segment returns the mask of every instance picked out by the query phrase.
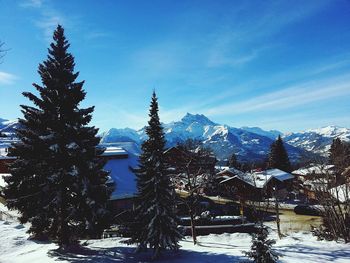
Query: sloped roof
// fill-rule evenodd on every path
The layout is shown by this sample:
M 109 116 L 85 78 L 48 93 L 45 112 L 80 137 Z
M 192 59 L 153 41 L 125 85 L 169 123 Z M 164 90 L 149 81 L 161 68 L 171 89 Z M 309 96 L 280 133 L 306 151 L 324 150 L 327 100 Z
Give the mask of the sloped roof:
M 278 169 L 268 169 L 270 170 L 266 170 L 265 172 L 270 175 L 274 178 L 282 182 L 283 181 L 291 179 L 295 178 L 294 177 L 291 173 L 288 173 Z
M 292 172 L 292 174 L 301 175 L 303 176 L 313 174 L 323 174 L 333 172 L 332 170 L 334 167 L 334 165 L 316 165 L 309 167 L 301 168 Z
M 238 180 L 236 179 L 240 180 L 245 183 L 250 185 L 254 187 L 257 187 L 250 181 L 246 179 L 248 178 L 243 178 L 239 176 L 235 175 L 236 176 L 230 177 L 220 182 L 220 184 L 223 184 L 229 182 L 233 180 Z
M 128 153 L 124 148 L 120 147 L 107 147 L 105 151 L 100 155 L 103 156 L 113 156 L 128 155 Z
M 127 152 L 125 149 L 116 147 L 111 147 L 110 152 L 108 147 L 106 151 L 111 153 L 112 155 L 117 154 L 127 154 L 128 156 L 127 158 L 117 159 L 112 159 L 108 160 L 103 169 L 110 172 L 109 176 L 115 183 L 115 188 L 111 196 L 112 200 L 120 199 L 129 197 L 133 197 L 137 193 L 136 182 L 136 176 L 132 170 L 132 168 L 136 168 L 138 165 L 138 156 L 134 154 Z
M 227 179 L 223 180 L 221 183 L 229 182 L 231 180 L 235 179 L 239 179 L 246 182 L 246 183 L 254 186 L 257 188 L 262 188 L 273 178 L 274 178 L 282 182 L 294 178 L 292 174 L 282 171 L 278 169 L 271 169 L 260 172 L 256 172 L 251 174 L 247 173 L 242 173 L 242 175 L 236 175 Z
M 330 189 L 330 191 L 333 197 L 337 199 L 342 203 L 348 200 L 350 200 L 350 186 L 345 184 L 338 186 Z
M 0 188 L 2 188 L 6 186 L 7 185 L 4 179 L 4 177 L 9 176 L 12 174 L 4 173 L 0 173 Z
M 228 168 L 230 167 L 226 168 L 223 170 L 217 173 L 217 175 L 230 174 L 235 175 L 244 176 L 245 173 L 239 170 L 234 168 Z

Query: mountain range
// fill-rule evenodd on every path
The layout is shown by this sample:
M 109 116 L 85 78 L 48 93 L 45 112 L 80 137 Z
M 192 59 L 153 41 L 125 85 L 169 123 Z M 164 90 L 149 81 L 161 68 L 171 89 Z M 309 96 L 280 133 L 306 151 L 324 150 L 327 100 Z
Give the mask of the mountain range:
M 187 113 L 181 120 L 169 123 L 164 123 L 163 126 L 168 147 L 173 146 L 188 139 L 197 139 L 202 141 L 204 145 L 211 148 L 219 160 L 227 159 L 234 152 L 240 161 L 261 161 L 267 158 L 271 143 L 281 134 L 290 158 L 293 162 L 305 158 L 311 158 L 317 155 L 326 156 L 333 139 L 338 138 L 346 141 L 350 141 L 350 129 L 334 126 L 329 126 L 317 129 L 313 129 L 301 132 L 283 134 L 283 133 L 276 130 L 267 131 L 257 127 L 245 127 L 237 128 L 224 125 L 213 122 L 204 115 Z M 123 129 L 113 128 L 100 134 L 101 138 L 101 144 L 108 145 L 112 144 L 135 143 L 134 149 L 139 149 L 142 142 L 146 137 L 145 128 L 137 130 L 126 128 Z M 0 119 L 0 132 L 3 132 L 9 136 L 13 137 L 14 128 L 18 126 L 17 122 Z

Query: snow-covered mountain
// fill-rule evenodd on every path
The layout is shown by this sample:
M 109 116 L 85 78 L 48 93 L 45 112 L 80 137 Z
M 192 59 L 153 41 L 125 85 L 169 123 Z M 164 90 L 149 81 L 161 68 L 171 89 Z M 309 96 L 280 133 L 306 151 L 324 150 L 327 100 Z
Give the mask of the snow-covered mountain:
M 16 140 L 15 129 L 18 128 L 19 124 L 17 120 L 9 121 L 10 120 L 1 119 L 0 117 L 0 134 L 7 136 L 5 137 L 0 137 L 0 148 L 6 148 L 10 146 L 12 142 L 13 142 Z
M 259 129 L 259 133 L 250 132 L 248 128 L 235 128 L 225 125 L 215 123 L 203 115 L 187 113 L 180 121 L 172 122 L 167 124 L 163 124 L 165 135 L 167 140 L 168 146 L 172 146 L 189 139 L 198 139 L 203 141 L 204 145 L 210 147 L 214 152 L 219 160 L 227 159 L 234 152 L 240 160 L 260 161 L 266 158 L 271 144 L 279 133 L 276 131 L 264 131 L 258 128 L 251 128 L 255 130 Z M 120 140 L 124 141 L 129 137 L 131 141 L 138 143 L 145 139 L 145 133 L 144 128 L 137 131 L 130 129 L 112 129 L 107 132 L 102 134 L 102 143 L 109 143 Z M 301 155 L 305 155 L 306 151 L 300 149 L 290 145 L 286 145 L 287 150 L 292 160 L 297 160 Z
M 203 115 L 188 113 L 179 121 L 163 124 L 168 146 L 173 146 L 190 138 L 202 140 L 205 145 L 213 149 L 219 159 L 227 159 L 233 152 L 237 154 L 239 159 L 243 160 L 258 161 L 263 160 L 267 155 L 271 144 L 278 135 L 282 135 L 285 142 L 287 150 L 292 160 L 297 160 L 302 156 L 309 155 L 310 152 L 325 156 L 334 138 L 339 138 L 346 141 L 350 141 L 350 129 L 333 126 L 329 126 L 317 129 L 313 129 L 302 132 L 283 134 L 277 130 L 266 131 L 258 127 L 248 127 L 236 128 L 216 123 L 212 121 Z M 108 131 L 101 134 L 101 143 L 110 145 L 133 142 L 133 151 L 139 151 L 141 143 L 146 137 L 145 129 L 136 130 L 128 128 L 122 129 L 113 128 Z M 6 134 L 8 138 L 0 138 L 0 145 L 7 145 L 15 136 L 14 130 L 18 125 L 18 121 L 11 121 L 0 119 L 0 131 Z
M 1 119 L 0 117 L 0 132 L 5 134 L 9 136 L 14 136 L 15 130 L 19 125 L 18 120 L 11 120 Z
M 105 143 L 124 142 L 134 142 L 138 144 L 140 143 L 140 132 L 134 130 L 129 128 L 119 129 L 113 128 L 108 131 L 103 133 L 102 136 L 102 142 Z
M 267 131 L 262 129 L 258 127 L 247 127 L 243 126 L 245 127 L 241 127 L 241 129 L 254 133 L 271 138 L 271 139 L 275 140 L 278 136 L 283 134 L 282 132 L 275 130 L 271 130 Z
M 303 132 L 285 134 L 283 137 L 285 142 L 296 147 L 302 148 L 309 151 L 325 156 L 329 153 L 328 152 L 334 138 L 339 138 L 344 141 L 350 141 L 350 129 L 336 126 L 327 126 L 322 128 L 314 129 L 307 130 Z

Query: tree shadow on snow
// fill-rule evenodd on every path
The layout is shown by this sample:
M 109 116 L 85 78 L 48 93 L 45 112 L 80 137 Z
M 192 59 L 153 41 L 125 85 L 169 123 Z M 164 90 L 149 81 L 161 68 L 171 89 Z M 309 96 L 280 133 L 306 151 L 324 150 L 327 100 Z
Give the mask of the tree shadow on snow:
M 237 249 L 237 246 L 230 244 L 221 243 L 213 242 L 209 242 L 203 241 L 205 242 L 197 241 L 197 245 L 201 247 L 217 248 L 220 249 Z M 192 243 L 194 242 L 189 240 L 184 240 L 181 242 L 185 242 Z
M 64 260 L 73 263 L 92 263 L 96 262 L 101 263 L 110 263 L 121 262 L 130 263 L 165 262 L 173 263 L 180 262 L 203 263 L 209 263 L 214 262 L 218 263 L 229 262 L 241 262 L 246 259 L 243 257 L 233 256 L 222 254 L 211 254 L 204 252 L 189 251 L 183 250 L 175 251 L 166 251 L 162 253 L 159 259 L 151 261 L 152 251 L 150 250 L 146 252 L 135 253 L 135 247 L 115 247 L 113 248 L 103 248 L 93 249 L 85 248 L 74 253 L 63 252 L 58 250 L 53 250 L 48 253 L 50 257 L 54 258 L 57 260 Z
M 283 254 L 288 253 L 300 254 L 305 255 L 309 255 L 314 257 L 315 262 L 317 261 L 328 262 L 332 262 L 339 259 L 348 259 L 350 263 L 350 249 L 348 250 L 344 249 L 340 249 L 325 251 L 319 248 L 314 247 L 305 245 L 306 244 L 301 244 L 299 245 L 282 246 L 278 247 L 277 251 L 283 255 Z

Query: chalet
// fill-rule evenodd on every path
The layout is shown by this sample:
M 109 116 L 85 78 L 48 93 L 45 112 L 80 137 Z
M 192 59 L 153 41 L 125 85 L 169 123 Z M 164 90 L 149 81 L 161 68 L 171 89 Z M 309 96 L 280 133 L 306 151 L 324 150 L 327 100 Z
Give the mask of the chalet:
M 8 148 L 0 148 L 0 173 L 9 173 L 9 164 L 10 164 L 15 161 L 16 158 L 14 157 L 8 156 Z
M 302 181 L 316 179 L 323 177 L 328 174 L 335 174 L 334 165 L 311 165 L 313 166 L 302 168 L 301 168 L 292 172 L 293 175 L 297 177 L 297 179 Z
M 341 203 L 346 203 L 350 201 L 350 184 L 343 184 L 336 187 L 329 189 L 330 194 Z
M 264 187 L 266 192 L 268 196 L 272 196 L 274 195 L 281 199 L 283 199 L 287 198 L 289 193 L 293 191 L 293 186 L 294 176 L 291 174 L 278 169 L 270 169 L 263 172 L 262 171 L 262 176 L 266 178 L 266 181 L 263 187 Z
M 335 173 L 334 165 L 312 165 L 309 167 L 301 168 L 292 172 L 292 173 L 296 178 L 296 186 L 299 190 L 299 194 L 298 199 L 303 201 L 312 202 L 310 203 L 316 202 L 316 193 L 317 189 L 327 189 L 330 181 L 330 177 L 334 177 Z
M 242 177 L 246 174 L 245 173 L 235 168 L 229 167 L 224 167 L 220 172 L 216 173 L 216 178 L 219 182 L 220 181 L 231 178 L 231 177 L 236 176 Z
M 133 207 L 133 201 L 136 194 L 136 177 L 134 173 L 134 169 L 138 166 L 138 156 L 128 151 L 121 147 L 108 147 L 100 157 L 107 160 L 104 169 L 109 172 L 110 179 L 107 183 L 112 186 L 114 189 L 111 195 L 110 201 L 111 209 L 116 213 Z
M 233 176 L 228 178 L 221 181 L 219 184 L 225 193 L 228 197 L 238 200 L 260 200 L 262 197 L 262 193 L 261 189 L 256 187 L 247 175 L 246 177 L 243 177 L 236 175 Z
M 272 196 L 277 195 L 281 199 L 285 199 L 292 190 L 294 176 L 292 174 L 282 171 L 278 169 L 272 169 L 259 172 L 238 174 L 231 177 L 220 182 L 220 184 L 225 186 L 234 196 L 238 196 L 240 198 L 252 200 L 261 200 L 265 196 Z M 224 171 L 219 173 L 229 175 L 231 171 Z
M 168 149 L 164 152 L 165 161 L 168 167 L 168 171 L 171 179 L 177 190 L 188 190 L 189 184 L 189 180 L 188 175 L 191 174 L 191 183 L 197 185 L 195 186 L 204 185 L 202 183 L 208 180 L 209 176 L 213 176 L 215 173 L 215 165 L 217 161 L 215 157 L 209 154 L 201 154 L 196 151 L 192 151 L 188 150 L 183 147 L 179 146 L 175 146 Z M 201 193 L 212 194 L 212 187 L 199 187 L 197 191 Z
M 179 171 L 185 171 L 187 165 L 191 173 L 196 173 L 200 170 L 204 170 L 210 172 L 208 173 L 215 174 L 215 165 L 217 161 L 215 157 L 210 155 L 203 155 L 199 156 L 197 152 L 187 150 L 180 146 L 176 146 L 168 149 L 164 152 L 166 163 L 171 167 Z M 188 165 L 189 161 L 191 161 L 190 165 Z

